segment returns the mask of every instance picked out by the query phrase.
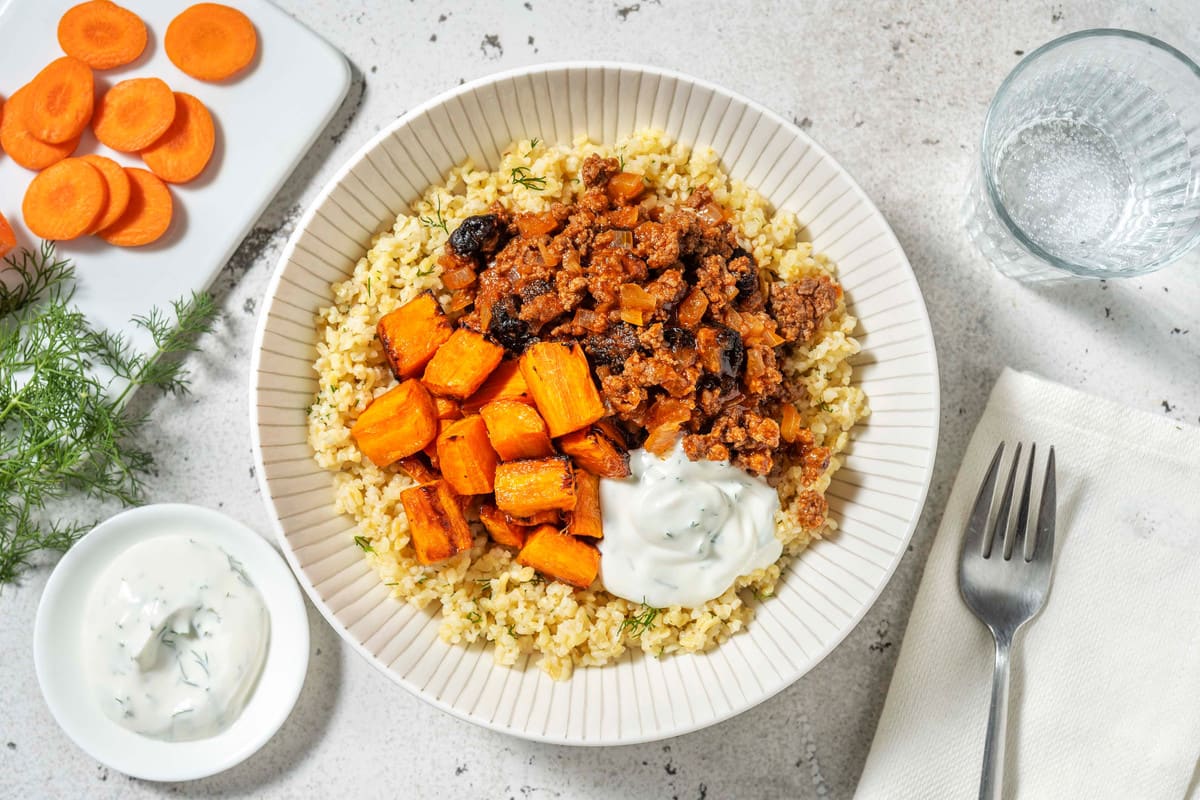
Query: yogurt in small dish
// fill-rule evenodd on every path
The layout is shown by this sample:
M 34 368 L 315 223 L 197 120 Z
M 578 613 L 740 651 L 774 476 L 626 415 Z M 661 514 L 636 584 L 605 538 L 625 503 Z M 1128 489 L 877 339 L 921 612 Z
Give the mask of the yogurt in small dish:
M 78 746 L 101 763 L 133 777 L 159 781 L 191 780 L 226 770 L 253 754 L 278 730 L 295 704 L 307 671 L 310 632 L 304 602 L 288 566 L 268 542 L 252 530 L 218 512 L 194 506 L 169 504 L 130 509 L 100 524 L 71 549 L 57 565 L 40 600 L 34 632 L 35 667 L 44 698 L 58 724 Z

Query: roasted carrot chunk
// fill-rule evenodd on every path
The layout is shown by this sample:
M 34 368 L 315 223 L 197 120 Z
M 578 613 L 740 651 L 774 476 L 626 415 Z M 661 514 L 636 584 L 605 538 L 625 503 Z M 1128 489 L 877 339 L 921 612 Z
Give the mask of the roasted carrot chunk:
M 592 425 L 561 437 L 558 441 L 561 450 L 572 457 L 576 464 L 586 470 L 602 477 L 623 478 L 630 475 L 629 454 L 621 448 L 597 425 Z
M 472 547 L 473 538 L 457 496 L 444 480 L 412 487 L 401 492 L 400 499 L 409 523 L 411 540 L 418 559 L 423 565 L 436 563 Z
M 599 477 L 587 471 L 577 470 L 575 473 L 577 501 L 574 510 L 567 513 L 567 532 L 573 535 L 599 539 L 603 537 L 603 531 L 599 490 Z
M 432 292 L 427 291 L 381 318 L 377 327 L 377 334 L 393 373 L 401 380 L 411 377 L 421 371 L 439 348 L 450 338 L 453 330 Z
M 463 410 L 467 413 L 478 413 L 483 406 L 493 401 L 502 399 L 517 400 L 533 404 L 518 361 L 512 360 L 502 362 L 473 394 L 463 402 Z
M 545 422 L 532 406 L 516 400 L 496 400 L 483 407 L 480 412 L 493 447 L 503 461 L 552 456 L 554 452 Z
M 539 512 L 551 510 L 567 511 L 574 508 L 576 500 L 574 475 L 569 458 L 559 457 L 524 460 L 500 464 L 496 469 L 494 484 L 496 506 L 514 516 L 528 516 Z
M 437 440 L 437 451 L 439 467 L 445 480 L 461 495 L 485 494 L 492 492 L 495 473 L 499 459 L 488 438 L 486 426 L 480 416 L 474 415 L 456 421 L 444 423 Z
M 790 403 L 785 403 L 782 408 L 782 413 L 780 425 L 781 438 L 786 442 L 791 443 L 796 441 L 801 435 L 802 424 L 800 415 L 794 404 Z
M 502 545 L 520 549 L 524 544 L 529 530 L 525 527 L 514 523 L 509 516 L 492 504 L 483 504 L 480 509 L 479 514 L 481 522 L 493 540 Z
M 435 396 L 434 399 L 436 414 L 439 420 L 453 420 L 462 418 L 463 414 L 459 403 L 452 399 Z
M 505 352 L 502 347 L 486 340 L 482 335 L 461 327 L 439 348 L 427 365 L 422 380 L 434 394 L 462 399 L 469 397 L 477 390 L 500 363 Z
M 431 483 L 437 481 L 440 477 L 439 473 L 433 469 L 420 453 L 397 460 L 396 465 L 415 482 L 419 484 Z
M 520 564 L 532 567 L 547 576 L 581 589 L 590 586 L 598 574 L 601 555 L 594 547 L 572 536 L 561 533 L 550 526 L 540 526 L 530 533 L 516 559 Z
M 375 398 L 359 416 L 350 431 L 361 452 L 378 466 L 383 467 L 420 451 L 435 438 L 438 428 L 433 400 L 420 381 L 408 380 Z
M 534 513 L 529 515 L 514 515 L 506 512 L 506 518 L 513 524 L 524 527 L 535 527 L 541 525 L 552 525 L 559 528 L 562 528 L 562 512 L 555 510 L 547 510 Z
M 608 195 L 619 204 L 631 201 L 637 198 L 645 190 L 645 183 L 642 174 L 626 172 L 621 172 L 609 178 L 606 188 Z
M 583 351 L 577 343 L 570 347 L 558 342 L 538 342 L 529 347 L 520 359 L 521 371 L 538 410 L 546 422 L 552 437 L 558 437 L 587 426 L 604 416 L 604 407 Z

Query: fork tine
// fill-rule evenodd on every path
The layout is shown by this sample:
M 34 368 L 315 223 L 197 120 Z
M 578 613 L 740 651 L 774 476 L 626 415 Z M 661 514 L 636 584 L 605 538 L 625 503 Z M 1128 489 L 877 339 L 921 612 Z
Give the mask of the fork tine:
M 1049 562 L 1053 556 L 1056 518 L 1056 489 L 1055 450 L 1051 445 L 1048 458 L 1038 514 L 1035 545 L 1032 560 Z
M 987 528 L 987 522 L 992 501 L 1001 458 L 1005 444 L 1001 442 L 996 450 L 984 479 L 979 489 L 968 523 L 964 540 L 963 549 L 964 554 L 972 552 L 979 553 L 984 553 L 984 534 Z
M 1015 549 L 1019 547 L 1024 557 L 1032 549 L 1027 546 L 1028 539 L 1027 535 L 1029 515 L 1032 476 L 1036 453 L 1036 443 L 1031 443 L 1020 502 L 1018 506 L 1016 524 L 1011 535 L 1005 539 L 1004 559 L 1010 559 Z
M 984 543 L 983 557 L 990 557 L 991 550 L 998 536 L 1001 543 L 1002 552 L 1007 556 L 1008 554 L 1005 550 L 1005 541 L 1009 515 L 1011 507 L 1016 474 L 1019 464 L 1021 452 L 1021 443 L 1018 442 L 1014 454 L 1013 460 L 1001 499 L 1001 503 L 991 535 L 987 536 Z

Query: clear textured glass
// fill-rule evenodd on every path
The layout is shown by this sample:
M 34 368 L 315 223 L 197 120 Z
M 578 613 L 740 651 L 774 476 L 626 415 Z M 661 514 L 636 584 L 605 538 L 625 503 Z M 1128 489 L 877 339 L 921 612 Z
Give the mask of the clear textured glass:
M 1179 51 L 1156 39 L 1125 30 L 1101 29 L 1075 33 L 1050 42 L 1028 55 L 1004 81 L 991 103 L 963 211 L 967 231 L 977 248 L 995 267 L 1008 276 L 1029 281 L 1082 277 L 1125 277 L 1154 271 L 1177 259 L 1200 240 L 1200 68 Z

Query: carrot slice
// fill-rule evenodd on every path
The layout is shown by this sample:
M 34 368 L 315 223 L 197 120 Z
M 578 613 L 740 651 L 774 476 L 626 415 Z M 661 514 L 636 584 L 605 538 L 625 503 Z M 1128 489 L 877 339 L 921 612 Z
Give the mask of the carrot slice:
M 17 243 L 15 234 L 10 224 L 3 214 L 0 214 L 0 258 L 4 257 L 15 248 Z
M 252 22 L 240 11 L 218 3 L 199 3 L 186 9 L 172 20 L 167 29 L 164 39 L 164 49 L 172 63 L 185 73 L 200 80 L 218 81 L 229 77 L 246 67 L 253 60 L 257 47 L 257 36 Z
M 175 115 L 172 124 L 163 135 L 149 147 L 141 151 L 142 158 L 155 175 L 170 183 L 182 183 L 190 181 L 201 174 L 212 156 L 215 142 L 215 129 L 211 115 L 202 102 L 189 94 L 177 92 L 175 96 Z
M 97 169 L 82 159 L 71 158 L 59 162 L 41 172 L 31 181 L 24 197 L 22 209 L 26 225 L 35 235 L 48 240 L 66 240 L 75 238 L 91 231 L 102 213 L 107 202 L 107 187 L 104 179 Z
M 106 206 L 91 232 L 103 229 L 114 223 L 124 212 L 128 205 L 130 194 L 130 180 L 123 167 L 116 162 L 106 157 L 94 154 L 88 154 L 80 157 L 99 171 L 104 179 L 108 190 L 108 197 Z
M 115 150 L 126 152 L 137 152 L 155 143 L 170 127 L 177 111 L 174 95 L 168 85 L 158 78 L 136 78 L 122 81 L 111 88 L 104 96 L 96 109 L 93 130 L 98 140 Z
M 79 141 L 78 137 L 59 144 L 48 144 L 34 137 L 29 131 L 24 121 L 29 98 L 28 87 L 23 87 L 13 94 L 5 105 L 3 116 L 0 120 L 0 146 L 15 162 L 28 169 L 41 170 L 71 155 L 77 147 Z
M 52 61 L 28 84 L 29 98 L 24 114 L 26 127 L 36 138 L 51 144 L 63 143 L 80 136 L 92 116 L 94 104 L 94 86 L 92 70 L 83 61 L 67 56 Z
M 64 52 L 97 70 L 109 69 L 133 62 L 142 54 L 147 42 L 147 28 L 141 18 L 134 13 L 108 0 L 91 0 L 70 8 L 60 19 L 57 31 L 58 40 Z
M 170 225 L 173 209 L 173 203 L 170 192 L 166 185 L 149 171 L 137 168 L 126 168 L 125 171 L 130 180 L 130 197 L 125 211 L 115 223 L 99 231 L 97 235 L 111 244 L 128 247 L 139 246 L 151 243 L 163 235 Z

